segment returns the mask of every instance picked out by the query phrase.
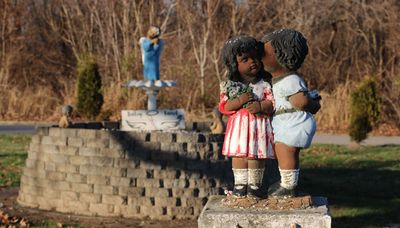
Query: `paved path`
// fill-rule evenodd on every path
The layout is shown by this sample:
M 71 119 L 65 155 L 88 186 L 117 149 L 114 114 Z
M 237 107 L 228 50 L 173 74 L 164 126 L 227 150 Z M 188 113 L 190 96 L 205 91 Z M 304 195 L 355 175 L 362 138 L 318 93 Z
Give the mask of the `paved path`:
M 13 134 L 17 133 L 34 134 L 36 127 L 41 126 L 49 126 L 53 125 L 52 123 L 44 124 L 46 123 L 38 124 L 4 124 L 0 123 L 0 134 Z M 348 135 L 342 134 L 335 135 L 331 134 L 322 134 L 324 133 L 319 134 L 317 133 L 313 139 L 313 143 L 325 144 L 348 145 L 350 142 L 350 138 Z M 400 136 L 372 136 L 365 140 L 360 144 L 365 145 L 388 145 L 392 144 L 396 145 L 400 145 Z

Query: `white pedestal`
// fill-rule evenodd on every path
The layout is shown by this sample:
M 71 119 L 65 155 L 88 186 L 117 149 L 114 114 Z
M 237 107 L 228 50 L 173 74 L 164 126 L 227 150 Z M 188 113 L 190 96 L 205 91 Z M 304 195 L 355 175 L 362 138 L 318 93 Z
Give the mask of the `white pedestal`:
M 171 130 L 181 130 L 185 129 L 185 121 L 184 116 L 185 114 L 183 109 L 161 109 L 159 110 L 122 110 L 121 115 L 122 120 L 121 123 L 121 130 L 126 131 L 157 130 L 162 130 L 166 131 Z

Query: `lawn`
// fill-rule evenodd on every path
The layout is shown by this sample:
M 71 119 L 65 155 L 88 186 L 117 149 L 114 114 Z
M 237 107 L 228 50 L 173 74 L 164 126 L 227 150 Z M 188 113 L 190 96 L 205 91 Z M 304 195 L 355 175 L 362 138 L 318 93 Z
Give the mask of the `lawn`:
M 389 227 L 393 224 L 400 224 L 400 146 L 389 146 L 365 147 L 355 150 L 351 150 L 344 146 L 326 145 L 314 145 L 310 148 L 301 152 L 301 175 L 300 180 L 301 190 L 316 196 L 324 196 L 328 197 L 331 212 L 333 219 L 332 227 Z M 20 177 L 30 141 L 30 135 L 0 135 L 0 186 L 18 186 Z M 394 225 L 391 227 L 399 227 Z

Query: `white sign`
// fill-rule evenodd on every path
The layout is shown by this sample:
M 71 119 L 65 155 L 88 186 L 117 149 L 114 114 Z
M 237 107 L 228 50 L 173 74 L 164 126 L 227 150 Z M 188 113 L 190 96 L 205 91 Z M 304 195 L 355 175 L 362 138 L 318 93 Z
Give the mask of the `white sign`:
M 126 131 L 154 130 L 176 130 L 185 129 L 184 110 L 182 109 L 162 109 L 153 111 L 145 110 L 122 110 L 121 115 L 122 120 L 121 123 L 121 130 Z

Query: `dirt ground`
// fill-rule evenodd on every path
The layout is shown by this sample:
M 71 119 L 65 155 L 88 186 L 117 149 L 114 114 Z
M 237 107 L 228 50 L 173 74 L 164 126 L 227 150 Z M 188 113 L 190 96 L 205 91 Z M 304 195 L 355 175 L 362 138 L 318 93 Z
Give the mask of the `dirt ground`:
M 164 221 L 145 219 L 141 220 L 116 217 L 96 217 L 82 216 L 62 213 L 45 211 L 41 210 L 22 207 L 15 202 L 18 195 L 19 188 L 0 188 L 0 227 L 2 227 L 2 220 L 5 216 L 9 216 L 7 220 L 16 224 L 22 224 L 27 223 L 32 225 L 38 225 L 50 220 L 57 223 L 59 227 L 66 227 L 74 225 L 80 225 L 84 227 L 119 227 L 117 228 L 126 227 L 142 227 L 157 228 L 161 227 L 165 228 L 188 227 L 197 227 L 197 220 L 176 220 Z

